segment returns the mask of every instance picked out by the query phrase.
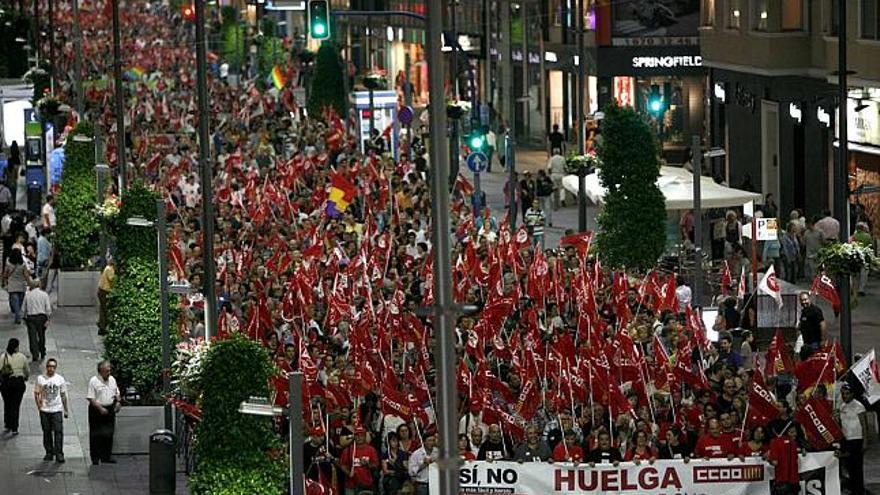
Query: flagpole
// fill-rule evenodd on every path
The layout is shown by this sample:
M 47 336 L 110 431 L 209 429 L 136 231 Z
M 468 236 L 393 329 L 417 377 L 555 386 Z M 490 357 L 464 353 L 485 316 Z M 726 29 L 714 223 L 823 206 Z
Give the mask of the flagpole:
M 746 408 L 745 408 L 743 420 L 739 437 L 740 446 L 742 444 L 744 433 L 745 428 L 748 417 L 748 413 L 749 409 L 750 401 L 747 400 L 746 403 Z

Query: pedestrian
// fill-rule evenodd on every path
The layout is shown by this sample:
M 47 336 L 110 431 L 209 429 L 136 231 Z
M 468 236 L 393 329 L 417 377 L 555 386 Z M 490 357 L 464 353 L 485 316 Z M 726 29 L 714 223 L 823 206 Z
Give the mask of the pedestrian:
M 42 227 L 39 232 L 36 242 L 36 277 L 41 280 L 43 286 L 45 287 L 47 281 L 53 246 L 49 238 L 51 234 L 51 228 L 47 227 Z
M 0 360 L 0 391 L 4 404 L 4 426 L 6 432 L 11 432 L 13 436 L 18 435 L 20 407 L 26 387 L 26 383 L 29 376 L 29 369 L 26 356 L 19 351 L 19 339 L 10 337 L 5 352 Z
M 36 279 L 32 279 L 29 283 L 30 289 L 25 295 L 22 310 L 27 328 L 29 340 L 29 345 L 33 361 L 40 361 L 46 357 L 46 353 L 45 334 L 48 327 L 49 321 L 52 311 L 52 305 L 49 296 L 40 286 L 40 282 Z
M 409 473 L 416 485 L 416 495 L 428 495 L 429 491 L 428 486 L 428 468 L 430 464 L 436 461 L 439 456 L 439 452 L 436 446 L 436 432 L 432 430 L 428 430 L 425 434 L 424 441 L 424 445 L 416 450 L 410 457 L 408 461 L 408 465 Z
M 849 476 L 847 484 L 851 495 L 861 495 L 865 494 L 864 485 L 864 454 L 868 446 L 866 409 L 862 403 L 855 399 L 855 395 L 848 384 L 843 384 L 842 389 L 842 402 L 838 409 L 839 420 L 844 436 L 841 452 L 844 465 Z
M 39 411 L 41 426 L 43 433 L 43 444 L 46 454 L 42 460 L 46 461 L 54 460 L 58 463 L 65 463 L 63 451 L 63 418 L 67 418 L 69 414 L 67 391 L 67 383 L 63 376 L 57 373 L 57 359 L 49 358 L 45 366 L 45 373 L 40 375 L 37 379 L 34 391 L 35 401 Z
M 562 184 L 562 180 L 566 174 L 565 168 L 566 164 L 565 158 L 560 155 L 554 155 L 549 159 L 548 166 L 551 181 L 553 185 L 554 194 L 553 205 L 554 209 L 558 209 L 560 205 L 565 206 L 565 190 Z
M 490 128 L 486 134 L 487 155 L 488 161 L 487 168 L 487 172 L 490 173 L 492 172 L 492 168 L 493 158 L 495 154 L 497 145 L 497 137 L 494 131 Z
M 97 295 L 99 306 L 99 313 L 97 325 L 99 335 L 105 335 L 107 324 L 107 318 L 108 298 L 113 288 L 115 280 L 115 261 L 111 256 L 108 260 L 99 280 Z
M 800 244 L 797 233 L 797 224 L 790 221 L 786 228 L 786 231 L 782 238 L 780 252 L 783 264 L 783 271 L 782 275 L 784 279 L 794 284 L 797 280 L 798 265 L 800 258 Z
M 874 240 L 871 234 L 867 222 L 858 222 L 856 225 L 856 230 L 853 236 L 853 240 L 861 246 L 874 252 Z M 865 291 L 868 280 L 869 268 L 865 266 L 860 270 L 858 286 L 858 296 L 865 296 Z
M 54 195 L 48 194 L 46 199 L 46 203 L 42 207 L 41 212 L 42 226 L 46 227 L 55 228 L 56 224 L 55 201 Z
M 115 416 L 121 408 L 121 399 L 119 390 L 115 379 L 111 374 L 112 369 L 109 361 L 103 360 L 97 366 L 97 374 L 90 379 L 86 397 L 88 401 L 89 439 L 91 462 L 96 465 L 100 463 L 115 464 L 116 462 L 111 456 L 115 426 Z
M 16 325 L 21 323 L 22 313 L 22 304 L 27 286 L 30 280 L 30 275 L 24 263 L 23 255 L 21 249 L 12 249 L 10 256 L 2 278 L 3 285 L 9 296 L 9 301 L 10 311 L 14 318 L 14 322 Z
M 5 182 L 0 182 L 0 217 L 1 217 L 11 210 L 14 200 L 12 193 L 10 189 Z
M 559 130 L 559 124 L 553 124 L 552 131 L 548 134 L 549 152 L 549 156 L 558 155 L 564 155 L 565 137 Z
M 771 440 L 767 457 L 775 469 L 774 479 L 771 484 L 773 495 L 796 495 L 800 494 L 799 473 L 799 462 L 798 433 L 796 422 L 789 422 L 785 428 L 784 433 Z
M 552 202 L 553 198 L 554 187 L 552 182 L 546 171 L 539 169 L 535 188 L 537 197 L 541 203 L 544 212 L 546 216 L 547 225 L 551 227 L 553 226 L 552 214 L 553 208 Z
M 803 234 L 804 254 L 805 258 L 804 267 L 804 273 L 807 280 L 812 281 L 818 273 L 818 254 L 824 243 L 822 232 L 815 228 L 815 219 L 806 222 L 806 227 Z
M 531 235 L 535 246 L 539 246 L 542 250 L 544 246 L 544 236 L 545 216 L 541 206 L 540 200 L 536 199 L 532 202 L 532 206 L 525 212 L 525 224 Z

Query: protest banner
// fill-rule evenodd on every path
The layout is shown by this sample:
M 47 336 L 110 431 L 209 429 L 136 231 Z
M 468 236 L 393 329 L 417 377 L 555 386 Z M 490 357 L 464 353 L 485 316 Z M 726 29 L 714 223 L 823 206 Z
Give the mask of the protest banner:
M 737 459 L 692 460 L 686 464 L 683 460 L 659 460 L 651 464 L 643 462 L 639 465 L 627 461 L 615 466 L 608 464 L 598 464 L 594 467 L 584 464 L 561 463 L 469 462 L 462 466 L 459 473 L 460 495 L 541 495 L 602 493 L 612 495 L 765 495 L 769 493 L 774 470 L 772 466 L 759 457 L 751 457 L 741 461 Z M 840 495 L 838 459 L 830 452 L 816 452 L 800 456 L 801 495 Z M 429 477 L 431 495 L 439 495 L 436 465 L 431 465 Z

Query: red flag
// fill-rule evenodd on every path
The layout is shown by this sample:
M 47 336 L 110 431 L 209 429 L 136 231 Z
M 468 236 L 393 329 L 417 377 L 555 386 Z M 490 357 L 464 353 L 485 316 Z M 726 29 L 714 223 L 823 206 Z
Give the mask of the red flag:
M 833 311 L 837 314 L 840 310 L 840 299 L 832 279 L 823 272 L 815 277 L 811 287 L 811 292 L 818 295 L 832 304 Z
M 812 397 L 802 405 L 795 414 L 794 419 L 803 427 L 808 438 L 814 447 L 821 449 L 829 448 L 834 443 L 840 441 L 843 437 L 843 433 L 839 426 L 833 419 L 828 401 L 816 397 Z
M 790 373 L 794 368 L 791 358 L 788 353 L 781 331 L 778 328 L 771 342 L 767 352 L 764 373 L 767 376 L 775 376 L 781 373 Z
M 582 256 L 588 253 L 592 239 L 592 232 L 590 231 L 583 232 L 564 236 L 560 239 L 559 246 L 561 249 L 569 246 L 575 247 L 581 256 Z
M 749 388 L 749 401 L 748 406 L 750 411 L 761 423 L 765 425 L 770 421 L 778 416 L 779 412 L 775 405 L 775 398 L 770 390 L 767 389 L 759 372 L 756 372 Z
M 409 399 L 405 394 L 391 387 L 387 381 L 382 384 L 381 403 L 382 409 L 384 414 L 393 415 L 397 416 L 407 422 L 412 420 L 413 413 Z
M 830 345 L 826 345 L 806 359 L 798 364 L 795 370 L 795 375 L 798 380 L 798 391 L 804 391 L 814 386 L 818 383 L 834 383 L 836 374 L 841 374 L 846 371 L 846 364 L 843 360 L 842 353 L 836 341 Z

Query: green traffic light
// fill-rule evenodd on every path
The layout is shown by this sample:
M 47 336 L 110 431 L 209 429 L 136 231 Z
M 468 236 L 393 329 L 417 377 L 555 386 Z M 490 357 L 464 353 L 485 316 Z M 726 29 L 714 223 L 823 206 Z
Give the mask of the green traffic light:
M 470 138 L 470 147 L 474 150 L 481 150 L 484 144 L 484 140 L 483 136 L 479 135 L 475 135 Z
M 654 99 L 650 101 L 650 107 L 651 111 L 656 113 L 661 111 L 662 109 L 662 103 L 663 102 L 658 99 Z
M 326 32 L 326 27 L 324 24 L 320 23 L 315 23 L 313 26 L 313 32 L 315 37 L 319 37 L 324 35 Z

